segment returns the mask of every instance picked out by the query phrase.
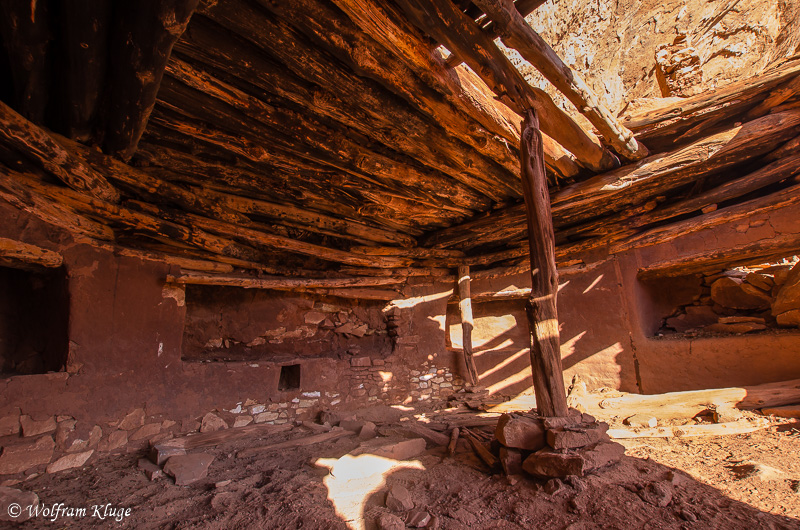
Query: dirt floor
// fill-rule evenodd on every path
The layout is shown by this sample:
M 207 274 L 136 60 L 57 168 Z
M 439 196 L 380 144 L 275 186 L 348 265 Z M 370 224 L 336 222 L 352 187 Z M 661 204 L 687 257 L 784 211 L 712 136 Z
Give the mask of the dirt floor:
M 447 456 L 445 447 L 434 447 L 407 461 L 363 455 L 345 456 L 365 442 L 352 435 L 332 442 L 242 458 L 235 456 L 239 449 L 265 444 L 265 440 L 245 440 L 205 451 L 215 456 L 207 477 L 189 486 L 176 486 L 169 477 L 150 482 L 136 466 L 141 454 L 133 453 L 109 457 L 87 468 L 33 478 L 13 487 L 36 492 L 45 506 L 61 503 L 69 507 L 104 505 L 131 508 L 129 516 L 118 522 L 112 517 L 59 517 L 55 522 L 40 516 L 18 526 L 22 528 L 82 528 L 87 527 L 201 529 L 263 528 L 292 529 L 376 528 L 376 520 L 391 511 L 384 504 L 387 488 L 400 484 L 406 487 L 416 508 L 431 515 L 427 528 L 456 529 L 585 529 L 682 528 L 757 529 L 800 528 L 800 424 L 774 422 L 770 428 L 744 435 L 683 439 L 641 439 L 624 441 L 628 453 L 621 462 L 597 474 L 561 481 L 507 478 L 500 473 L 491 473 L 466 444 L 460 444 L 454 458 Z M 312 434 L 305 427 L 298 427 L 272 436 L 269 443 Z M 397 430 L 391 424 L 377 422 L 381 433 L 397 436 Z M 409 513 L 394 513 L 405 518 Z

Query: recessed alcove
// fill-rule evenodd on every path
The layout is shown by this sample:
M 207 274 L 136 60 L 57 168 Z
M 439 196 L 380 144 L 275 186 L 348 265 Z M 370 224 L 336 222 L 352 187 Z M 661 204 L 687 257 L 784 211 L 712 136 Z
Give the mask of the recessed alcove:
M 69 297 L 66 274 L 63 268 L 53 269 L 38 268 L 24 269 L 0 267 L 0 373 L 3 377 L 46 373 L 63 370 L 66 360 L 68 345 Z

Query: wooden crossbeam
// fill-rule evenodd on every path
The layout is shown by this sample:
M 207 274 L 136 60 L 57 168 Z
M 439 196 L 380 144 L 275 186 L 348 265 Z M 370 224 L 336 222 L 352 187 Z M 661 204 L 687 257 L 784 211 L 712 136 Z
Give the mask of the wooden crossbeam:
M 460 55 L 465 61 L 504 102 L 521 115 L 526 108 L 536 108 L 541 115 L 544 131 L 571 152 L 586 166 L 596 171 L 608 170 L 619 163 L 611 153 L 604 149 L 597 138 L 583 130 L 572 118 L 558 108 L 545 92 L 528 84 L 522 76 L 491 40 L 473 21 L 448 0 L 434 0 L 427 2 L 420 0 L 399 0 L 398 3 L 412 22 L 428 34 Z
M 283 278 L 275 277 L 271 278 L 236 275 L 186 273 L 178 275 L 169 275 L 166 281 L 171 283 L 201 285 L 214 285 L 249 288 L 285 290 L 290 289 L 337 289 L 353 287 L 369 287 L 393 285 L 398 285 L 405 282 L 405 278 L 387 277 L 318 278 Z
M 503 43 L 507 46 L 516 50 L 542 73 L 597 129 L 620 155 L 635 161 L 648 155 L 647 149 L 636 140 L 631 132 L 619 122 L 601 102 L 577 72 L 568 67 L 548 44 L 526 22 L 522 14 L 518 12 L 512 0 L 474 0 L 493 20 Z
M 61 254 L 37 246 L 6 238 L 0 238 L 0 261 L 20 262 L 24 265 L 33 265 L 51 268 L 55 268 L 61 266 L 63 262 L 63 258 Z

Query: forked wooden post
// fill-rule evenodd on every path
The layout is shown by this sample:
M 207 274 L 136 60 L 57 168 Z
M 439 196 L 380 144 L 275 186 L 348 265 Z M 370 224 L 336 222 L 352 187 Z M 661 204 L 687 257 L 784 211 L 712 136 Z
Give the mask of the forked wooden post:
M 524 200 L 526 205 L 528 237 L 530 249 L 531 277 L 531 296 L 526 306 L 531 336 L 530 356 L 535 394 L 539 413 L 544 416 L 566 416 L 568 410 L 562 374 L 563 370 L 560 352 L 560 339 L 556 303 L 558 283 L 555 255 L 554 235 L 549 196 L 543 159 L 543 147 L 538 118 L 534 109 L 529 109 L 525 114 L 521 139 L 521 172 Z
M 478 375 L 473 356 L 472 343 L 473 318 L 471 301 L 470 286 L 469 266 L 459 266 L 458 271 L 458 276 L 459 308 L 461 317 L 463 350 L 470 383 L 475 386 L 478 382 Z

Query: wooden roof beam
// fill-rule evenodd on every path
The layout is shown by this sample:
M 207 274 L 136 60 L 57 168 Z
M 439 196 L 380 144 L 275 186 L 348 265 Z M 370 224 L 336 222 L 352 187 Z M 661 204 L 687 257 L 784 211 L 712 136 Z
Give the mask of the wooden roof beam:
M 632 160 L 638 160 L 648 155 L 648 150 L 634 138 L 633 133 L 621 124 L 601 102 L 577 72 L 568 67 L 548 44 L 526 22 L 523 16 L 517 11 L 512 0 L 474 0 L 494 21 L 501 40 L 506 46 L 516 49 L 522 56 L 539 70 L 545 78 L 573 103 L 578 110 L 589 120 L 620 155 Z
M 433 55 L 420 30 L 411 24 L 388 3 L 377 2 L 373 0 L 333 0 L 340 9 L 345 12 L 358 27 L 393 55 L 398 57 L 421 79 L 441 94 L 452 104 L 487 130 L 508 142 L 515 151 L 519 139 L 521 118 L 503 104 L 493 99 L 488 87 L 484 92 L 485 83 L 467 67 L 448 70 Z M 548 168 L 559 176 L 566 178 L 575 176 L 580 170 L 573 155 L 549 137 L 545 135 L 545 161 Z
M 576 156 L 581 163 L 595 171 L 604 171 L 620 164 L 612 153 L 605 149 L 597 138 L 583 129 L 570 117 L 555 105 L 547 93 L 528 84 L 520 73 L 487 35 L 483 33 L 473 20 L 459 10 L 448 0 L 397 0 L 409 19 L 422 30 L 463 57 L 467 63 L 507 105 L 520 115 L 528 108 L 534 108 L 540 116 L 544 132 L 553 138 Z
M 111 49 L 115 62 L 106 91 L 109 103 L 106 119 L 104 150 L 126 161 L 134 154 L 154 106 L 164 71 L 174 45 L 184 32 L 200 0 L 159 0 L 152 2 L 125 2 L 118 4 L 115 16 L 116 22 Z

